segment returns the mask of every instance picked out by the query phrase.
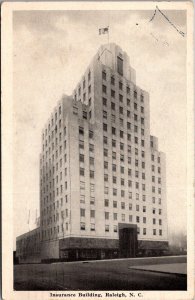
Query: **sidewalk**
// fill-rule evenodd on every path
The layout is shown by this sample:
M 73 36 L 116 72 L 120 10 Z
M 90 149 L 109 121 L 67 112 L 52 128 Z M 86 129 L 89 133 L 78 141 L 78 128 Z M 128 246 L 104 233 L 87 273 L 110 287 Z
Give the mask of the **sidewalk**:
M 178 274 L 182 275 L 186 275 L 187 273 L 187 264 L 185 263 L 175 263 L 171 264 L 164 264 L 152 265 L 134 266 L 128 268 L 130 269 L 134 269 L 138 270 L 147 271 L 163 273 Z

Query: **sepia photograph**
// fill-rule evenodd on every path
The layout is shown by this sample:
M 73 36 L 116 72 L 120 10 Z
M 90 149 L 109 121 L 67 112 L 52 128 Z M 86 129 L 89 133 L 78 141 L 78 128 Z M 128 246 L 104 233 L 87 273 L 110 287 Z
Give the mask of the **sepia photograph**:
M 3 35 L 6 47 L 3 51 L 3 105 L 3 139 L 4 143 L 3 154 L 3 220 L 3 266 L 4 274 L 11 274 L 8 293 L 8 279 L 3 280 L 5 299 L 93 298 L 194 299 L 194 281 L 193 172 L 194 157 L 193 148 L 193 118 L 192 25 L 193 5 L 189 2 L 174 3 L 154 2 L 138 3 L 102 2 L 35 3 L 4 3 L 2 15 Z M 9 68 L 5 68 L 7 54 Z M 10 35 L 3 34 L 8 28 Z

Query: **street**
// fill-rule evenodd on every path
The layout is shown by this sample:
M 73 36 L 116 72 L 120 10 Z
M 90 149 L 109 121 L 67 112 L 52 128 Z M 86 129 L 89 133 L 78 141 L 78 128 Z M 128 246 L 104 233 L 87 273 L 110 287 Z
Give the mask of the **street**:
M 186 263 L 186 257 L 171 257 L 124 259 L 115 260 L 99 261 L 71 262 L 64 262 L 49 264 L 36 264 L 14 265 L 14 290 L 89 290 L 93 291 L 108 290 L 112 291 L 127 290 L 131 291 L 138 290 L 186 290 L 187 286 L 187 276 L 184 274 L 177 274 L 156 272 L 140 269 L 131 269 L 132 266 L 147 266 L 154 265 L 173 264 L 176 266 L 180 264 L 185 265 Z

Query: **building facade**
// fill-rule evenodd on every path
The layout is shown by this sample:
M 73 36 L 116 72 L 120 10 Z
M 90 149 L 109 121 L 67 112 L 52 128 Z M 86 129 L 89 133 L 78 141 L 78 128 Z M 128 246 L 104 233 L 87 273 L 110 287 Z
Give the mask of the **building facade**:
M 40 260 L 62 259 L 66 260 L 95 258 L 126 257 L 155 252 L 161 253 L 168 248 L 166 194 L 165 155 L 158 150 L 158 139 L 150 134 L 149 94 L 136 85 L 135 72 L 130 65 L 128 55 L 118 46 L 114 44 L 108 44 L 101 47 L 74 90 L 72 96 L 63 96 L 55 108 L 42 132 L 42 151 L 40 157 Z

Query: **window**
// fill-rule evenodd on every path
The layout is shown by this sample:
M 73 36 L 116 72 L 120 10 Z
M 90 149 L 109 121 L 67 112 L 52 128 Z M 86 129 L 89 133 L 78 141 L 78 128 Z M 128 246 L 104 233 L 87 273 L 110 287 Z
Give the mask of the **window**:
M 80 203 L 85 203 L 85 195 L 80 195 Z
M 123 97 L 120 93 L 119 95 L 119 100 L 122 104 L 123 102 Z
M 117 225 L 114 225 L 114 232 L 117 232 L 118 230 Z
M 88 82 L 91 78 L 91 72 L 89 70 L 88 77 Z
M 129 205 L 129 210 L 132 210 L 133 206 L 131 202 Z
M 124 178 L 121 178 L 121 185 L 124 186 Z
M 116 135 L 116 128 L 112 127 L 112 134 L 115 135 Z
M 116 152 L 112 152 L 112 159 L 115 160 L 116 158 Z
M 125 202 L 121 202 L 121 209 L 125 209 Z
M 137 110 L 137 103 L 134 103 L 134 110 Z
M 93 223 L 91 223 L 90 228 L 91 231 L 95 231 L 95 224 Z
M 113 215 L 113 219 L 116 220 L 117 220 L 117 213 L 114 213 Z
M 136 193 L 136 200 L 139 200 L 139 195 L 140 194 Z
M 109 212 L 105 212 L 105 220 L 109 220 Z
M 104 187 L 104 193 L 107 195 L 109 192 L 109 188 L 108 187 Z
M 119 110 L 120 114 L 123 114 L 123 107 L 119 107 Z
M 95 218 L 95 210 L 90 210 L 90 218 Z
M 107 89 L 105 85 L 102 85 L 102 92 L 106 94 L 107 93 Z
M 156 235 L 156 229 L 153 229 L 153 235 Z
M 129 122 L 127 122 L 127 129 L 131 129 L 131 123 Z
M 102 100 L 104 106 L 107 106 L 107 99 L 103 97 Z
M 135 89 L 134 94 L 134 98 L 137 99 L 137 91 Z
M 120 138 L 123 138 L 124 133 L 122 132 L 124 131 L 120 131 Z
M 123 127 L 123 124 L 124 122 L 122 118 L 120 118 L 120 126 Z
M 123 190 L 121 190 L 121 197 L 124 197 L 125 195 L 125 191 Z
M 146 206 L 143 206 L 143 211 L 145 214 L 146 210 Z
M 83 176 L 85 175 L 84 168 L 80 168 L 80 175 Z
M 95 198 L 94 197 L 90 197 L 90 204 L 93 205 L 95 204 Z
M 144 102 L 144 96 L 141 94 L 140 96 L 141 102 Z
M 123 162 L 124 162 L 124 155 L 121 154 L 120 157 L 120 161 Z
M 141 106 L 141 113 L 144 113 L 144 108 L 145 107 Z
M 107 124 L 103 123 L 103 130 L 106 131 L 107 131 Z
M 90 164 L 90 165 L 94 165 L 94 158 L 92 157 L 89 158 Z
M 123 175 L 124 173 L 124 167 L 122 165 L 120 168 L 120 171 Z
M 104 161 L 104 169 L 108 169 L 108 162 Z
M 105 111 L 103 111 L 103 118 L 106 119 L 107 119 L 107 112 Z
M 162 235 L 162 230 L 160 228 L 159 233 L 159 235 L 163 236 Z
M 134 115 L 134 120 L 137 121 L 138 119 L 138 117 L 135 113 Z
M 92 170 L 90 170 L 90 178 L 94 178 L 94 171 Z
M 108 143 L 107 137 L 104 136 L 103 139 L 103 143 L 106 144 Z
M 136 205 L 136 211 L 139 211 L 139 205 Z
M 143 228 L 143 235 L 146 235 L 146 228 Z
M 107 207 L 109 206 L 109 201 L 110 200 L 106 199 L 104 201 L 104 206 Z
M 94 151 L 94 145 L 93 144 L 89 144 L 89 150 L 92 154 Z
M 128 86 L 127 85 L 126 90 L 127 94 L 130 94 L 130 87 Z
M 108 182 L 108 174 L 104 174 L 104 181 Z
M 160 157 L 158 157 L 158 163 L 160 163 Z
M 83 127 L 79 127 L 79 133 L 80 135 L 84 135 L 84 128 Z
M 127 110 L 127 117 L 130 118 L 131 114 L 129 110 Z
M 112 140 L 112 147 L 116 147 L 116 140 Z
M 113 208 L 117 208 L 117 201 L 113 201 Z
M 80 162 L 84 162 L 84 155 L 83 154 L 79 154 L 79 160 Z
M 107 157 L 108 155 L 108 149 L 104 149 L 104 156 Z
M 144 125 L 144 118 L 141 118 L 141 124 Z
M 89 130 L 89 139 L 93 139 L 93 131 Z
M 162 221 L 163 220 L 159 219 L 159 225 L 162 225 Z
M 111 89 L 111 97 L 115 98 L 115 91 Z
M 119 74 L 123 76 L 123 59 L 121 57 L 117 56 L 117 70 Z
M 132 187 L 132 181 L 130 180 L 128 180 L 128 187 Z
M 132 222 L 133 220 L 133 216 L 131 215 L 129 215 L 129 222 Z
M 116 196 L 117 194 L 117 189 L 114 188 L 113 191 L 113 195 Z
M 124 148 L 124 144 L 122 143 L 120 143 L 120 150 L 122 150 L 123 152 Z
M 80 215 L 81 217 L 85 217 L 85 209 L 81 208 L 80 211 Z
M 83 111 L 83 119 L 87 119 L 87 112 L 85 111 Z
M 95 190 L 95 185 L 94 184 L 90 184 L 90 192 L 94 192 Z
M 115 183 L 117 183 L 117 179 L 116 176 L 113 176 L 113 183 L 117 184 Z
M 105 232 L 109 232 L 109 225 L 105 225 Z
M 102 79 L 105 80 L 106 80 L 106 71 L 102 71 Z
M 125 219 L 125 214 L 122 214 L 122 220 L 124 223 Z
M 112 166 L 112 171 L 115 172 L 116 172 L 116 165 L 114 163 Z
M 134 139 L 135 144 L 138 144 L 138 137 L 135 136 Z
M 111 84 L 114 85 L 115 84 L 115 80 L 114 76 L 111 76 Z
M 116 118 L 115 115 L 113 115 L 112 113 L 111 118 L 112 123 L 115 123 Z
M 80 230 L 85 230 L 85 224 L 86 223 L 82 222 L 80 224 Z M 67 224 L 68 224 L 68 223 L 67 222 Z
M 115 110 L 115 103 L 111 102 L 111 109 L 114 110 Z
M 136 221 L 138 224 L 140 220 L 139 216 L 136 216 Z
M 143 223 L 146 223 L 146 217 L 143 217 Z

